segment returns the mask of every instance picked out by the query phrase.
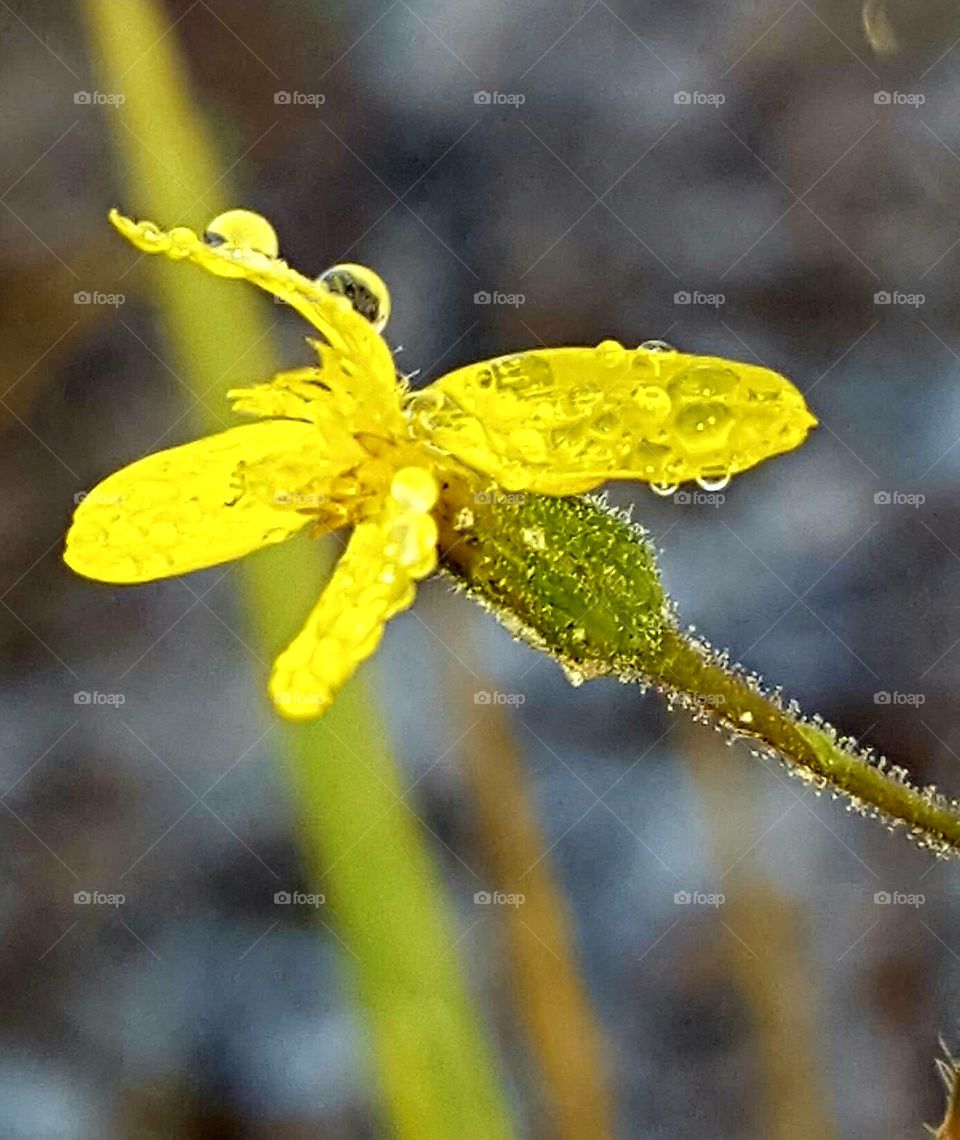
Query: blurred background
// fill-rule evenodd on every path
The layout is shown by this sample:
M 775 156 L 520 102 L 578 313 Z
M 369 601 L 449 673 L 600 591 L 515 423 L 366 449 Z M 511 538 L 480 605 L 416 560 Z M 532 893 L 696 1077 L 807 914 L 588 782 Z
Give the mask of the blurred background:
M 271 217 L 288 260 L 311 275 L 345 259 L 374 266 L 394 292 L 389 339 L 418 386 L 463 363 L 534 345 L 665 339 L 685 350 L 763 362 L 795 380 L 823 425 L 802 449 L 738 478 L 721 495 L 658 498 L 640 485 L 610 490 L 657 539 L 665 581 L 686 622 L 801 703 L 949 794 L 960 790 L 960 305 L 960 11 L 952 0 L 699 2 L 394 0 L 242 5 L 219 0 L 0 3 L 0 465 L 1 811 L 0 1136 L 5 1138 L 502 1136 L 779 1139 L 917 1137 L 943 1113 L 933 1067 L 938 1035 L 956 1047 L 960 947 L 956 871 L 666 708 L 656 695 L 602 680 L 574 690 L 559 670 L 438 579 L 391 628 L 366 674 L 361 721 L 382 721 L 400 796 L 340 844 L 319 808 L 306 823 L 320 856 L 305 854 L 301 804 L 264 695 L 268 663 L 251 645 L 249 605 L 222 570 L 129 590 L 73 578 L 59 558 L 74 503 L 107 473 L 143 454 L 199 435 L 162 305 L 196 270 L 148 265 L 105 222 L 108 208 L 199 228 L 219 210 L 242 203 Z M 362 935 L 396 888 L 365 862 L 389 845 L 389 809 L 409 823 L 444 934 L 439 955 L 466 995 L 489 1096 L 508 1124 L 478 1128 L 397 1119 L 375 1042 L 382 1009 L 357 982 L 370 962 Z M 160 99 L 129 120 L 139 73 L 166 56 L 181 60 L 181 95 L 216 147 L 215 178 L 191 187 L 182 216 L 156 216 L 185 140 Z M 241 344 L 207 311 L 196 313 L 217 384 L 219 354 L 249 380 L 310 360 L 294 315 L 256 297 L 262 333 Z M 426 1076 L 414 1058 L 402 1077 L 429 1099 L 457 1070 Z M 105 7 L 130 28 L 127 65 L 118 68 Z M 346 868 L 371 896 L 362 922 L 350 914 Z M 318 746 L 310 762 L 323 775 L 351 759 Z M 431 1015 L 423 996 L 403 1014 L 414 1028 Z M 279 581 L 302 617 L 314 599 Z M 408 908 L 411 962 L 424 917 Z M 400 940 L 377 931 L 375 953 L 391 954 Z M 219 392 L 207 401 L 225 424 L 228 406 Z

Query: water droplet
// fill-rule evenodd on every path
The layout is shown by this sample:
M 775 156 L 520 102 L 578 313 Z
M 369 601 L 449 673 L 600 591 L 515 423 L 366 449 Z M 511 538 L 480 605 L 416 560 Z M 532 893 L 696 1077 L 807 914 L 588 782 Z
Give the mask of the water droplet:
M 546 538 L 544 530 L 540 527 L 527 527 L 520 532 L 524 543 L 529 547 L 536 550 L 544 550 L 546 547 Z
M 698 476 L 696 479 L 697 484 L 705 491 L 710 492 L 718 492 L 723 490 L 729 485 L 731 478 L 730 473 L 725 473 L 713 478 L 703 475 Z
M 615 368 L 623 363 L 627 355 L 627 350 L 617 340 L 610 339 L 602 341 L 596 348 L 595 352 L 602 365 L 609 368 Z
M 696 399 L 723 399 L 736 393 L 739 387 L 739 377 L 733 369 L 712 365 L 698 365 L 685 369 L 673 378 L 670 384 L 670 394 L 673 398 Z
M 738 719 L 740 723 L 747 724 L 753 724 L 753 713 L 747 710 L 739 714 Z
M 654 339 L 643 342 L 639 345 L 639 349 L 651 352 L 676 353 L 677 349 L 672 345 L 662 340 L 658 340 Z
M 608 433 L 617 427 L 620 421 L 615 413 L 611 412 L 605 412 L 594 420 L 590 427 L 592 431 L 602 435 Z
M 674 494 L 678 489 L 679 484 L 675 483 L 670 484 L 660 483 L 651 483 L 650 488 L 656 495 L 663 497 L 668 497 Z
M 649 385 L 631 391 L 631 396 L 642 413 L 658 420 L 662 419 L 669 415 L 672 409 L 672 402 L 668 394 L 663 388 L 656 385 Z
M 215 248 L 227 247 L 259 253 L 270 258 L 277 258 L 279 251 L 278 238 L 273 227 L 264 217 L 251 211 L 240 209 L 233 209 L 220 214 L 209 223 L 204 234 L 205 243 Z
M 690 405 L 677 415 L 674 426 L 688 448 L 692 447 L 702 451 L 722 447 L 733 425 L 734 417 L 728 408 L 723 404 L 711 402 L 697 403 Z
M 355 311 L 369 321 L 378 332 L 384 328 L 389 318 L 391 307 L 389 290 L 383 280 L 376 273 L 364 266 L 350 263 L 336 265 L 327 270 L 316 279 L 316 283 L 326 287 L 331 293 L 346 297 Z

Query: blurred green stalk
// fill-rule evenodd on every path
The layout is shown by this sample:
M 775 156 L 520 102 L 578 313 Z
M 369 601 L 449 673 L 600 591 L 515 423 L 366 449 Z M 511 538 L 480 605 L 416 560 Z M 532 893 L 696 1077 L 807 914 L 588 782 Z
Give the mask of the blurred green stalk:
M 484 1030 L 470 1001 L 454 947 L 457 940 L 444 895 L 412 811 L 408 807 L 367 686 L 362 679 L 348 686 L 322 721 L 305 725 L 278 725 L 270 739 L 287 760 L 308 869 L 332 900 L 339 933 L 355 961 L 360 995 L 371 1028 L 383 1106 L 392 1134 L 410 1140 L 504 1140 L 514 1135 Z M 124 105 L 105 109 L 127 181 L 125 208 L 165 225 L 188 224 L 200 230 L 220 210 L 237 205 L 226 183 L 225 167 L 207 130 L 164 8 L 154 1 L 85 0 L 99 89 L 125 95 Z M 263 302 L 248 286 L 214 280 L 196 270 L 149 263 L 136 273 L 156 273 L 154 298 L 164 323 L 174 369 L 191 401 L 188 421 L 198 434 L 222 429 L 230 420 L 224 394 L 231 385 L 267 377 L 276 369 Z M 256 652 L 263 660 L 262 679 L 273 654 L 288 641 L 311 608 L 326 569 L 322 548 L 303 539 L 273 547 L 237 566 Z

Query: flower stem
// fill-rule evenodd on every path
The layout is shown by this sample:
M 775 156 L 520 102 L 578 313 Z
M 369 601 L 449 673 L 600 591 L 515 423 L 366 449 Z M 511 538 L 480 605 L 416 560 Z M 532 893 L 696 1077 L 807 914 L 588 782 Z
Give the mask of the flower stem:
M 442 497 L 440 520 L 442 568 L 500 619 L 513 634 L 556 657 L 574 683 L 603 674 L 652 686 L 698 718 L 728 733 L 730 739 L 747 739 L 757 754 L 777 756 L 791 773 L 819 788 L 844 796 L 856 811 L 881 819 L 888 827 L 904 826 L 917 842 L 941 855 L 953 854 L 960 845 L 960 806 L 929 789 L 910 784 L 906 771 L 859 747 L 819 718 L 805 719 L 794 702 L 786 704 L 719 651 L 680 629 L 676 611 L 661 584 L 654 550 L 643 529 L 596 497 L 565 498 L 505 493 L 494 487 L 479 488 L 462 471 L 451 471 Z

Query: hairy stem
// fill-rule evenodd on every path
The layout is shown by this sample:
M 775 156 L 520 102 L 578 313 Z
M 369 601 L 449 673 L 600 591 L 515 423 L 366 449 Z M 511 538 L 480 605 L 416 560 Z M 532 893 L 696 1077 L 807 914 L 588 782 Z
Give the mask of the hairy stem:
M 920 844 L 944 855 L 960 849 L 960 806 L 929 789 L 914 787 L 903 770 L 858 747 L 819 718 L 805 719 L 794 702 L 787 704 L 715 649 L 681 630 L 674 607 L 661 586 L 655 553 L 643 529 L 596 497 L 562 498 L 504 492 L 495 487 L 478 488 L 464 473 L 452 471 L 444 488 L 440 516 L 442 568 L 518 636 L 555 657 L 574 683 L 603 674 L 654 687 L 701 719 L 753 744 L 755 753 L 778 757 L 792 773 L 817 787 L 844 796 L 856 810 L 879 818 L 890 827 L 904 826 Z

